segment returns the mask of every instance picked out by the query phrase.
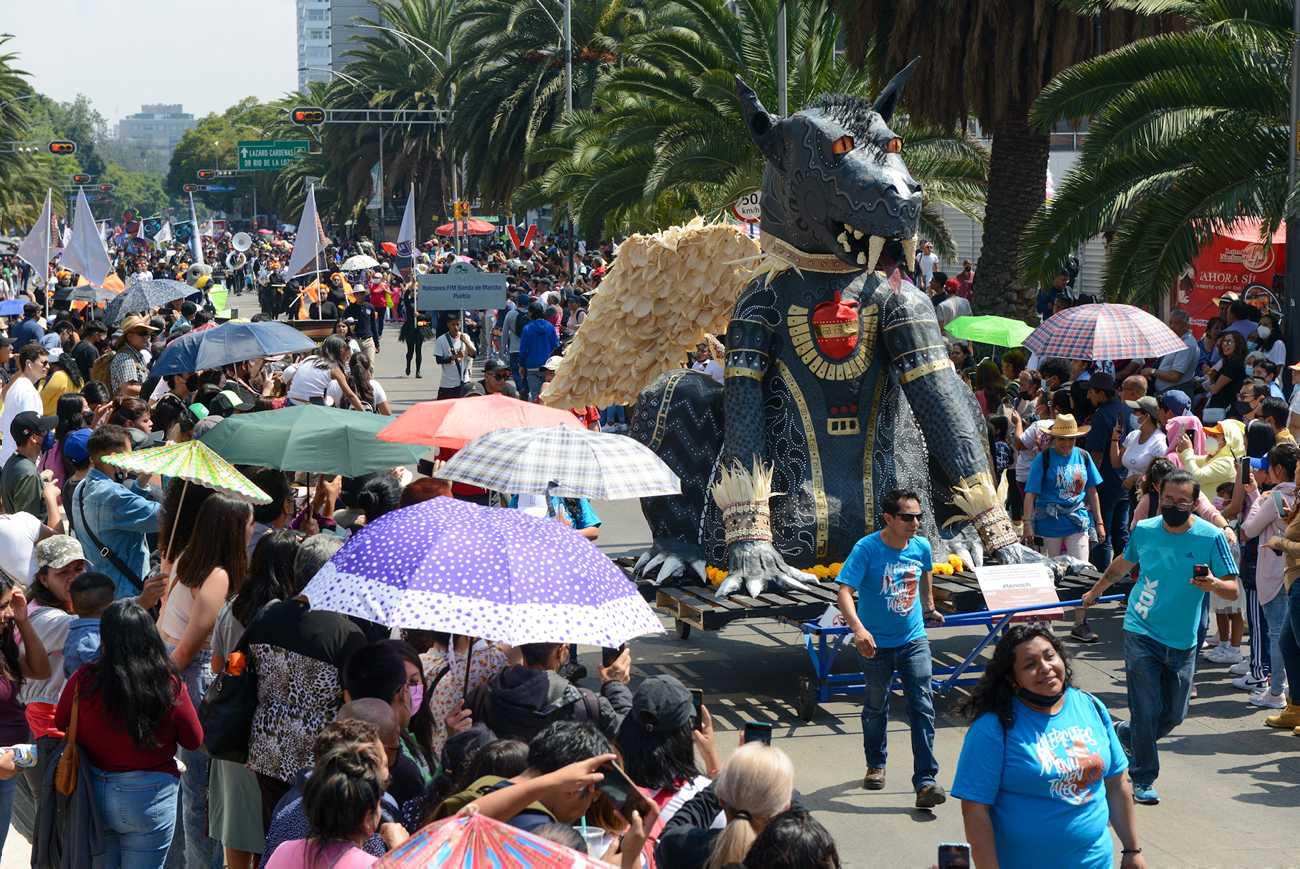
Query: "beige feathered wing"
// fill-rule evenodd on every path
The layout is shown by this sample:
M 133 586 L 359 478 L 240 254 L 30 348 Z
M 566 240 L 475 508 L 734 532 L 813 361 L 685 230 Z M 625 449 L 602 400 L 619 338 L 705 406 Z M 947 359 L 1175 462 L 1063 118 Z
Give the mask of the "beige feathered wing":
M 684 354 L 694 349 L 707 333 L 724 334 L 737 298 L 754 271 L 760 247 L 737 226 L 695 219 L 685 226 L 672 227 L 651 235 L 634 234 L 621 245 L 614 265 L 591 300 L 588 316 L 565 354 L 555 376 L 541 396 L 544 404 L 561 408 L 631 403 L 660 373 L 680 367 Z

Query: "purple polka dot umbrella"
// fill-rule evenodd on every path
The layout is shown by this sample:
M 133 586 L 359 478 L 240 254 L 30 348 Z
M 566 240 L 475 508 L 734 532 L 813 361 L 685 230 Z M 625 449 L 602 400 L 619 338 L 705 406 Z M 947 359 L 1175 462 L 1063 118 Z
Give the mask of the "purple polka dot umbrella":
M 363 618 L 386 626 L 447 632 L 509 643 L 551 642 L 616 647 L 634 637 L 663 631 L 660 621 L 623 572 L 587 540 L 559 521 L 532 517 L 519 510 L 483 507 L 446 497 L 439 497 L 381 516 L 353 536 L 309 582 L 304 593 L 314 607 Z

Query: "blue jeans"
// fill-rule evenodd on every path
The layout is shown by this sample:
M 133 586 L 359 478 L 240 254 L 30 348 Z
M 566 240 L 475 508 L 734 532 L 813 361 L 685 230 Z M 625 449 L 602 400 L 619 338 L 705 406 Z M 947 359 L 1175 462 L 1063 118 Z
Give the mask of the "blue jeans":
M 528 396 L 528 400 L 534 400 L 539 397 L 544 383 L 542 368 L 526 369 L 526 383 Z
M 108 774 L 92 767 L 92 780 L 95 798 L 103 821 L 106 851 L 104 864 L 107 869 L 158 869 L 163 866 L 174 833 L 178 787 L 176 777 L 168 773 L 138 771 Z
M 1288 595 L 1283 588 L 1271 601 L 1261 606 L 1268 644 L 1270 665 L 1269 676 L 1269 691 L 1274 694 L 1282 694 L 1285 678 L 1285 669 L 1281 647 L 1281 636 L 1286 623 L 1290 604 Z M 1252 633 L 1252 646 L 1257 642 L 1256 635 Z
M 4 781 L 0 781 L 0 854 L 2 854 L 4 846 L 9 830 L 18 783 L 18 777 Z
M 1300 580 L 1296 580 L 1286 595 L 1289 602 L 1285 621 L 1282 626 L 1278 648 L 1289 685 L 1288 689 L 1290 701 L 1294 703 L 1300 700 Z M 1274 667 L 1280 666 L 1275 660 Z
M 1159 761 L 1156 744 L 1157 740 L 1167 735 L 1184 720 L 1189 704 L 1197 649 L 1173 649 L 1145 635 L 1124 631 L 1124 642 L 1127 696 L 1130 715 L 1129 721 L 1117 724 L 1116 729 L 1121 741 L 1131 754 L 1129 772 L 1134 785 L 1151 787 L 1159 774 Z
M 521 399 L 528 400 L 528 388 L 526 378 L 526 373 L 520 361 L 520 354 L 517 352 L 510 352 L 508 362 L 510 369 L 510 373 L 518 391 Z
M 862 718 L 864 751 L 868 767 L 882 769 L 886 766 L 888 709 L 894 673 L 899 673 L 908 707 L 914 770 L 912 781 L 914 790 L 935 782 L 939 766 L 933 752 L 934 734 L 934 711 L 932 697 L 932 658 L 928 639 L 922 638 L 895 648 L 878 648 L 874 657 L 861 659 L 865 682 Z
M 1131 513 L 1131 504 L 1129 493 L 1119 487 L 1115 492 L 1100 495 L 1100 510 L 1106 533 L 1105 541 L 1092 545 L 1090 552 L 1090 562 L 1100 571 L 1104 571 L 1109 565 L 1115 552 L 1122 553 L 1126 546 L 1129 534 L 1129 521 Z
M 175 865 L 175 856 L 183 856 L 183 865 L 189 869 L 222 869 L 224 861 L 224 851 L 221 842 L 208 836 L 208 787 L 210 756 L 201 749 L 193 751 L 180 746 L 177 757 L 186 765 L 180 780 L 180 814 L 178 819 L 176 844 L 178 852 L 170 862 Z M 198 652 L 181 675 L 196 709 L 215 679 L 210 666 L 211 652 L 205 648 Z

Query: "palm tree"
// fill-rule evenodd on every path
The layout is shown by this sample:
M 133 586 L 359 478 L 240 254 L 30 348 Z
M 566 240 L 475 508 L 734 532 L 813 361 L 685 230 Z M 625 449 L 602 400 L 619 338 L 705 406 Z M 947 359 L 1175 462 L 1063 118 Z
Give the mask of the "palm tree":
M 541 176 L 523 187 L 515 203 L 524 208 L 557 201 L 571 206 L 587 234 L 653 229 L 698 213 L 716 215 L 762 184 L 763 159 L 751 141 L 735 95 L 735 76 L 742 76 L 769 105 L 776 105 L 775 58 L 771 39 L 778 7 L 777 0 L 741 0 L 735 12 L 726 0 L 678 0 L 684 18 L 627 41 L 625 48 L 632 62 L 609 74 L 591 111 L 578 111 L 530 154 L 533 163 L 548 166 Z M 937 134 L 899 120 L 894 125 L 905 136 L 908 164 L 927 192 L 923 213 L 923 230 L 942 251 L 954 247 L 938 206 L 943 201 L 977 218 L 981 212 L 988 153 L 968 138 Z M 796 58 L 788 82 L 790 104 L 798 108 L 826 91 L 867 97 L 871 88 L 867 72 L 849 65 L 835 50 L 841 32 L 835 16 L 824 5 L 790 4 L 787 9 L 791 57 Z
M 47 154 L 12 153 L 0 157 L 0 226 L 26 229 L 35 220 L 43 206 L 46 188 L 57 185 L 54 162 Z M 0 142 L 19 142 L 33 140 L 34 134 L 28 104 L 35 95 L 26 79 L 28 73 L 14 66 L 18 59 L 16 52 L 0 51 Z M 0 34 L 0 49 L 13 37 L 6 34 Z
M 852 59 L 863 62 L 883 80 L 914 58 L 921 58 L 904 102 L 915 119 L 947 128 L 964 127 L 972 115 L 991 140 L 991 156 L 982 248 L 973 289 L 978 310 L 1022 316 L 1033 309 L 1034 290 L 1023 287 L 1016 272 L 1020 235 L 1044 198 L 1050 133 L 1031 124 L 1029 114 L 1035 98 L 1052 77 L 1109 46 L 1118 46 L 1169 23 L 1163 19 L 1146 17 L 1123 11 L 1102 11 L 1100 0 L 1091 4 L 1073 0 L 1073 4 L 1098 6 L 1091 17 L 1075 13 L 1064 0 L 832 0 L 846 18 L 846 47 Z
M 1047 276 L 1063 256 L 1097 234 L 1107 233 L 1111 241 L 1104 283 L 1107 297 L 1157 304 L 1210 236 L 1242 217 L 1262 220 L 1268 238 L 1286 215 L 1290 56 L 1293 37 L 1291 4 L 1269 0 L 1191 0 L 1173 3 L 1191 22 L 1192 28 L 1139 41 L 1063 71 L 1040 95 L 1031 118 L 1042 128 L 1064 118 L 1092 117 L 1080 160 L 1028 226 L 1021 259 L 1026 273 Z
M 527 150 L 562 119 L 565 103 L 564 47 L 560 37 L 561 0 L 470 0 L 459 16 L 462 26 L 456 41 L 452 74 L 459 82 L 452 132 L 457 153 L 465 156 L 469 189 L 476 190 L 488 206 L 507 205 L 518 184 L 541 170 L 526 163 Z M 646 30 L 652 20 L 663 13 L 644 4 L 612 0 L 572 0 L 573 85 L 575 109 L 591 106 L 601 80 L 621 64 L 628 39 Z

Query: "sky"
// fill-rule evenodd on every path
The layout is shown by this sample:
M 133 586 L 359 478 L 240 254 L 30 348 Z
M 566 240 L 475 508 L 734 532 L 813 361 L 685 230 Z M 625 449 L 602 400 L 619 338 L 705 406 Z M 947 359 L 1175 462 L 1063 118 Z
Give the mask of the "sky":
M 297 88 L 295 0 L 4 0 L 0 0 L 0 32 L 15 35 L 3 50 L 18 52 L 17 67 L 30 73 L 29 83 L 37 90 L 58 101 L 69 101 L 84 92 L 111 126 L 146 103 L 180 103 L 198 118 L 223 110 L 248 95 L 269 101 Z

